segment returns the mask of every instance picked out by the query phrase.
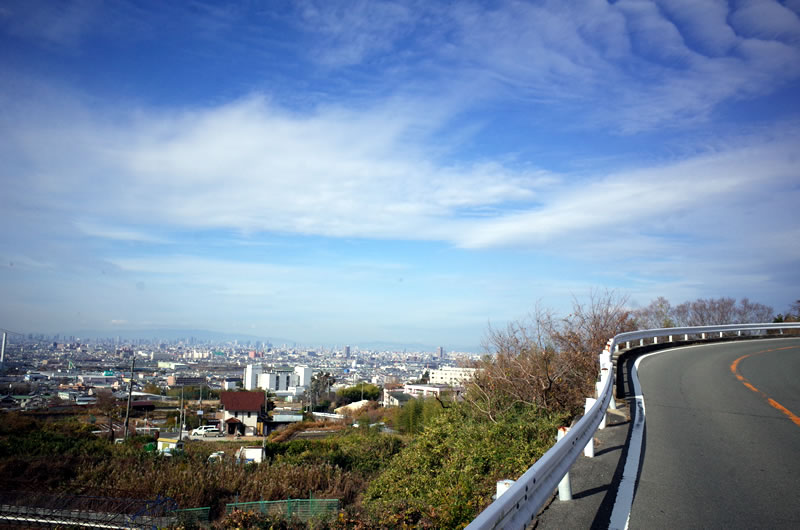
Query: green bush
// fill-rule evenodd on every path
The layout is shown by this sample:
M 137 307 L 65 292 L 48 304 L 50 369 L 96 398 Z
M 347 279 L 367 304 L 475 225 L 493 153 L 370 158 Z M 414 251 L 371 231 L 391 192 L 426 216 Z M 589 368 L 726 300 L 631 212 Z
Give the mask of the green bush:
M 419 398 L 407 401 L 401 408 L 394 418 L 393 426 L 398 430 L 404 433 L 411 434 L 415 434 L 421 432 L 427 423 L 431 421 L 434 417 L 443 412 L 445 406 L 434 398 Z
M 509 411 L 493 422 L 477 415 L 465 404 L 454 405 L 434 417 L 430 423 L 406 448 L 395 457 L 383 473 L 369 485 L 364 498 L 364 510 L 374 524 L 382 526 L 417 525 L 423 527 L 454 528 L 469 522 L 490 502 L 497 480 L 518 477 L 554 443 L 556 428 L 564 422 L 565 416 L 527 408 L 519 408 Z

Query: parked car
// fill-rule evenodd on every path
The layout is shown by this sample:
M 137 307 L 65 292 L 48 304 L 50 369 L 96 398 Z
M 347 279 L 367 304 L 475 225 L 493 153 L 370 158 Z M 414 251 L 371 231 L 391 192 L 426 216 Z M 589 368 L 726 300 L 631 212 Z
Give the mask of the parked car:
M 221 432 L 217 426 L 208 425 L 204 425 L 192 430 L 190 434 L 193 436 L 204 436 L 202 437 L 213 436 L 215 437 L 220 436 L 224 436 L 224 433 Z
M 224 451 L 216 451 L 218 452 L 213 452 L 207 459 L 208 463 L 220 462 L 223 460 L 224 456 Z

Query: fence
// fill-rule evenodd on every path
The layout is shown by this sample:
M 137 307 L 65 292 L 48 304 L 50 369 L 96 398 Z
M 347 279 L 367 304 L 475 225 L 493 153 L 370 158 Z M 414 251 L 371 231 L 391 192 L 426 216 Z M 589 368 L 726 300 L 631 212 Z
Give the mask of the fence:
M 336 513 L 339 509 L 339 499 L 287 499 L 289 500 L 269 501 L 261 501 L 237 503 L 231 503 L 226 505 L 226 513 L 230 513 L 235 510 L 239 510 L 274 515 L 280 515 L 287 519 L 296 518 L 305 522 L 315 517 L 328 515 Z
M 184 524 L 182 525 L 193 524 L 203 526 L 204 523 L 209 523 L 210 519 L 210 507 L 202 507 L 200 508 L 194 508 L 174 510 L 166 514 L 170 518 L 174 518 L 178 524 Z
M 626 343 L 629 348 L 631 341 L 639 341 L 639 345 L 644 345 L 648 339 L 657 344 L 659 337 L 668 337 L 667 342 L 673 342 L 675 338 L 679 340 L 720 338 L 740 336 L 746 333 L 771 333 L 783 334 L 784 329 L 800 330 L 800 323 L 762 323 L 645 330 L 620 334 L 609 340 L 605 350 L 600 356 L 600 381 L 594 406 L 549 450 L 508 489 L 470 523 L 466 530 L 477 530 L 506 528 L 521 529 L 527 526 L 551 496 L 578 456 L 592 442 L 595 431 L 604 422 L 606 411 L 612 398 L 614 382 L 611 352 L 619 351 L 619 344 Z
M 151 528 L 165 525 L 170 520 L 164 515 L 178 507 L 175 501 L 168 497 L 158 496 L 154 499 L 144 499 L 132 497 L 122 497 L 126 492 L 111 490 L 107 492 L 121 496 L 97 495 L 89 488 L 76 487 L 74 493 L 41 489 L 17 489 L 0 491 L 0 524 L 26 527 L 41 526 L 54 526 L 104 528 Z

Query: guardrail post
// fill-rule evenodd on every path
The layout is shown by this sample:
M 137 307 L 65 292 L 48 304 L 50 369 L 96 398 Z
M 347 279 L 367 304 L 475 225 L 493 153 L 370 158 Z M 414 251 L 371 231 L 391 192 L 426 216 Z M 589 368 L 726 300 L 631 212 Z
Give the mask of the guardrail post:
M 707 334 L 704 332 L 702 333 L 701 334 L 701 339 L 705 340 L 707 338 Z
M 594 437 L 592 436 L 585 446 L 584 450 L 584 454 L 586 457 L 593 458 L 594 456 Z M 585 413 L 588 413 L 594 405 L 597 400 L 593 398 L 586 398 Z M 598 428 L 599 429 L 605 428 L 605 413 Z
M 497 481 L 496 486 L 496 493 L 495 500 L 501 496 L 513 485 L 515 481 L 508 479 Z M 571 499 L 565 499 L 570 501 Z
M 721 332 L 723 331 L 719 332 L 719 337 L 722 338 L 723 338 L 723 332 Z
M 670 343 L 673 342 L 673 335 L 669 335 L 668 340 Z
M 689 335 L 687 334 L 684 335 L 684 340 L 687 341 L 689 340 Z
M 630 349 L 630 341 L 626 341 L 626 349 Z
M 571 485 L 569 473 L 568 471 L 561 480 L 558 485 L 559 501 L 567 501 L 572 500 Z M 557 442 L 561 440 L 569 431 L 569 427 L 559 427 L 557 434 Z M 498 489 L 498 496 L 500 494 Z
M 644 346 L 644 338 L 643 338 L 641 339 L 640 340 L 640 346 Z
M 658 336 L 654 336 L 653 339 L 653 344 L 658 344 Z

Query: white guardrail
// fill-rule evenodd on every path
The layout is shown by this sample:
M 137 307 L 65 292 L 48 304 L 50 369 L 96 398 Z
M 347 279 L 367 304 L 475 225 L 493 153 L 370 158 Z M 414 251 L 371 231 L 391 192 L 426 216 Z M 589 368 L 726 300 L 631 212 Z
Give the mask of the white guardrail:
M 600 356 L 600 379 L 603 387 L 598 386 L 598 396 L 595 404 L 561 439 L 474 520 L 467 526 L 467 530 L 504 529 L 524 529 L 553 495 L 560 482 L 565 476 L 581 451 L 593 442 L 594 433 L 604 420 L 613 393 L 614 379 L 611 352 L 619 351 L 619 344 L 637 341 L 643 346 L 645 339 L 653 339 L 656 344 L 660 337 L 668 337 L 668 341 L 679 340 L 720 338 L 735 332 L 739 337 L 745 332 L 788 329 L 800 329 L 800 323 L 760 323 L 677 328 L 653 329 L 622 333 L 609 340 L 606 348 Z

